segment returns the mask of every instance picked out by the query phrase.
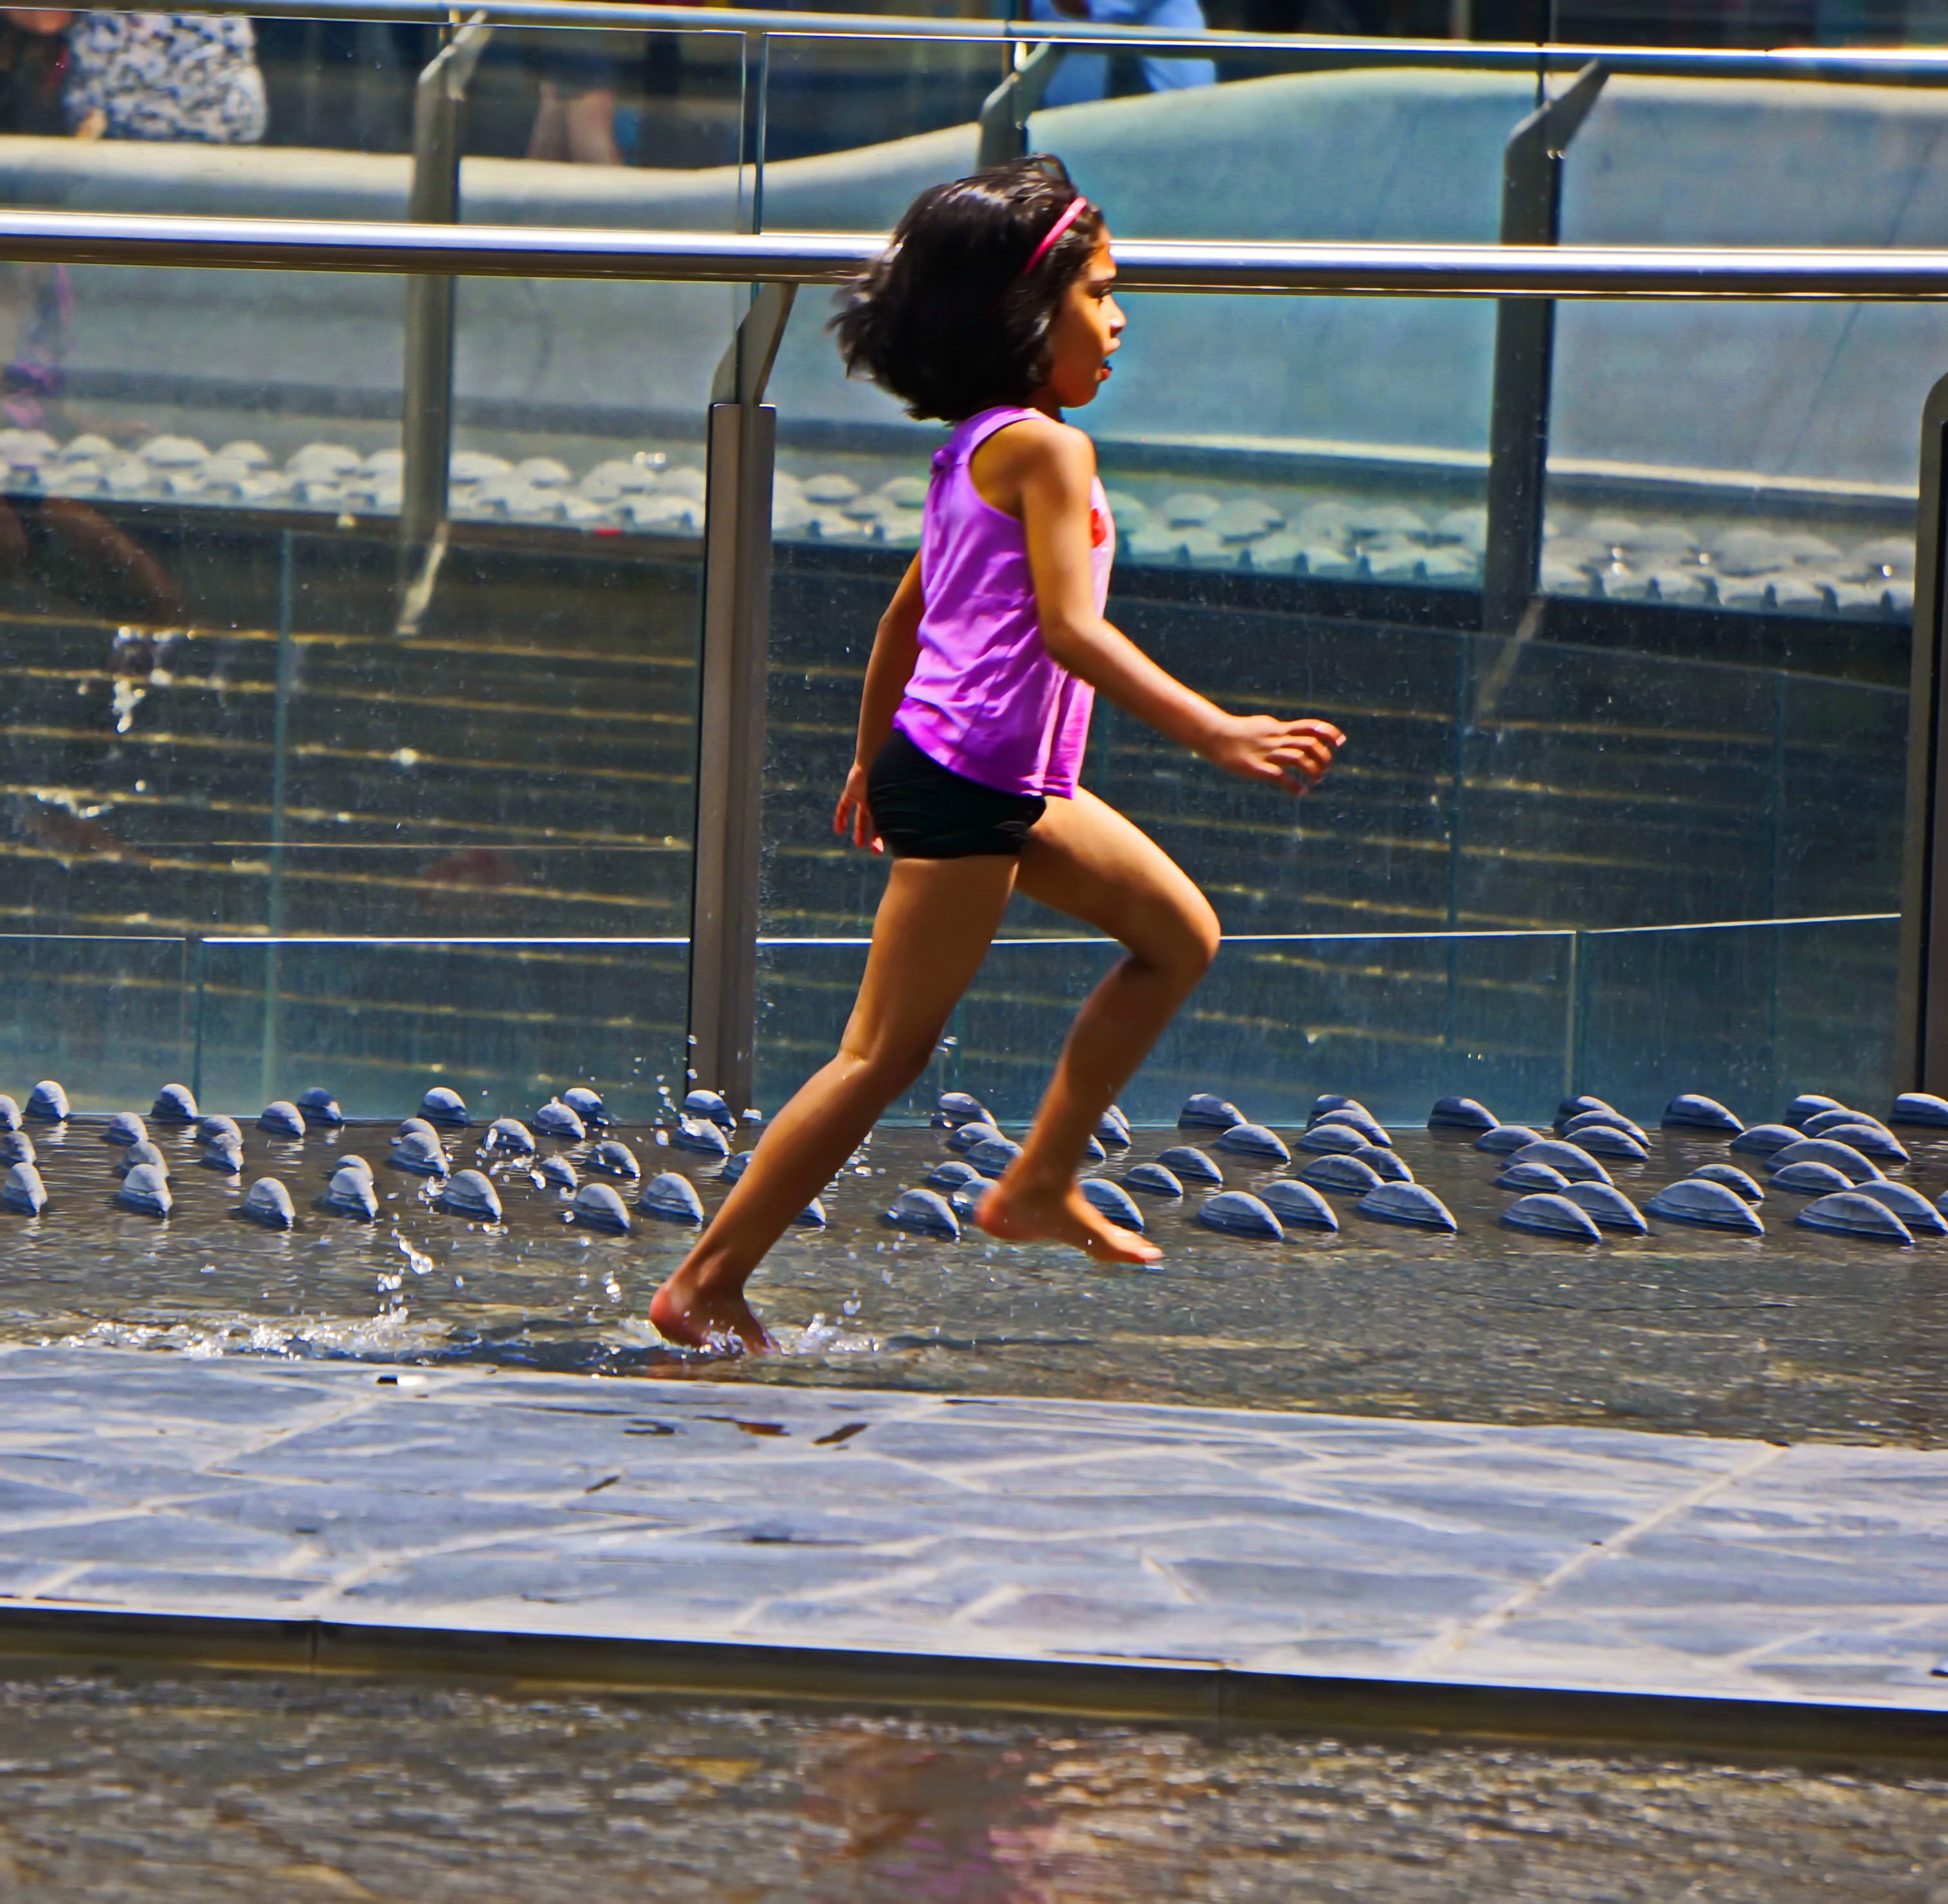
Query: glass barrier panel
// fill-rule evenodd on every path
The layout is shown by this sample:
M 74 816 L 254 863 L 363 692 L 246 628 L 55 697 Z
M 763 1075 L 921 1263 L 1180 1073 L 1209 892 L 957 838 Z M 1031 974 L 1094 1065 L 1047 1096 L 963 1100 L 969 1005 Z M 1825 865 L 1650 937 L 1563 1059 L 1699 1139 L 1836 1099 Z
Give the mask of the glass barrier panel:
M 1822 644 L 1724 640 L 1714 617 L 1627 604 L 1590 606 L 1580 622 L 1553 616 L 1547 639 L 1466 638 L 1463 697 L 1454 732 L 1462 764 L 1455 890 L 1459 923 L 1480 927 L 1556 924 L 1592 928 L 1884 912 L 1900 906 L 1908 718 L 1906 663 L 1875 630 Z
M 1090 417 L 1132 558 L 1165 566 L 1235 566 L 1247 543 L 1256 565 L 1336 579 L 1429 580 L 1472 585 L 1478 576 L 1493 309 L 1469 303 L 1148 297 L 1131 303 L 1131 353 Z M 1301 55 L 1239 55 L 1217 70 L 1218 84 L 1162 75 L 1159 90 L 1133 69 L 1127 94 L 1050 105 L 1030 118 L 1028 146 L 1060 155 L 1119 237 L 1150 238 L 1482 242 L 1496 236 L 1503 141 L 1533 104 L 1533 80 L 1522 75 L 1397 68 L 1307 73 Z M 936 436 L 876 392 L 836 375 L 824 294 L 812 293 L 786 337 L 773 380 L 782 429 L 778 536 L 787 543 L 916 545 L 918 495 Z M 768 101 L 788 79 L 823 107 L 824 148 L 784 150 L 767 130 L 761 187 L 762 229 L 887 230 L 920 189 L 970 169 L 979 135 L 966 119 L 906 139 L 883 139 L 877 119 L 853 106 L 847 73 L 861 43 L 797 37 L 769 40 Z M 997 49 L 929 42 L 897 47 L 900 59 L 948 81 L 998 82 Z
M 133 505 L 95 516 L 105 533 L 150 539 L 202 584 L 179 626 L 109 623 L 62 603 L 41 613 L 17 600 L 6 613 L 6 664 L 16 683 L 5 746 L 14 823 L 6 844 L 15 915 L 82 930 L 145 926 L 392 933 L 440 927 L 623 934 L 687 930 L 697 611 L 695 541 L 520 528 L 456 530 L 425 632 L 401 638 L 396 536 L 357 519 L 325 536 L 284 526 L 257 512 L 180 511 Z
M 538 1106 L 576 1084 L 595 1087 L 617 1117 L 641 1122 L 668 1109 L 679 1076 L 687 966 L 685 942 L 609 937 L 219 940 L 205 946 L 197 1018 L 202 1098 L 215 1107 L 257 1106 L 318 1086 L 329 1091 L 349 1117 L 398 1120 L 416 1113 L 426 1091 L 437 1085 L 458 1090 L 478 1124 L 506 1114 L 529 1120 Z
M 1478 621 L 1491 310 L 1476 305 L 1388 300 L 1366 306 L 1356 337 L 1333 302 L 1145 294 L 1133 297 L 1116 379 L 1087 413 L 1118 535 L 1109 615 L 1162 661 L 1226 705 L 1326 715 L 1360 736 L 1327 790 L 1298 808 L 1226 782 L 1106 707 L 1100 711 L 1089 771 L 1096 790 L 1129 809 L 1211 883 L 1227 933 L 1568 924 L 1550 915 L 1469 917 L 1456 884 L 1458 722 Z M 941 436 L 897 424 L 890 399 L 842 380 L 830 353 L 815 367 L 825 393 L 791 406 L 781 390 L 766 929 L 784 936 L 832 936 L 861 930 L 876 887 L 832 840 L 827 820 L 851 750 L 858 684 L 879 609 L 919 541 L 926 452 Z M 818 401 L 884 418 L 871 433 L 793 421 Z
M 1013 81 L 1002 121 L 1027 108 L 1025 150 L 1059 154 L 1124 236 L 1244 238 L 1492 239 L 1497 213 L 1502 143 L 1534 104 L 1533 74 L 1391 65 L 1383 50 L 1354 67 L 1323 69 L 1308 49 L 1227 50 L 1215 61 L 1162 45 L 1126 52 L 1056 48 Z M 991 42 L 820 36 L 815 33 L 767 36 L 764 82 L 764 228 L 886 230 L 920 187 L 972 169 L 983 101 L 1010 79 L 1013 51 Z
M 765 211 L 766 229 L 889 228 L 901 207 L 866 180 L 845 182 L 845 167 L 831 163 L 833 157 L 867 145 L 904 154 L 907 173 L 920 169 L 907 197 L 935 175 L 951 179 L 973 169 L 976 121 L 982 102 L 1007 73 L 1008 51 L 993 40 L 824 36 L 812 31 L 765 36 L 757 82 L 763 97 L 762 153 L 767 200 L 773 184 L 782 184 L 789 199 L 824 188 L 842 222 L 807 223 L 783 208 Z M 877 213 L 884 223 L 858 225 Z
M 1591 1092 L 1652 1129 L 1673 1095 L 1692 1089 L 1724 1101 L 1748 1123 L 1770 1120 L 1801 1090 L 1875 1109 L 1892 1096 L 1891 1006 L 1897 956 L 1898 917 L 1887 915 L 1607 931 L 1227 938 L 1210 974 L 1121 1100 L 1134 1124 L 1169 1125 L 1192 1091 L 1214 1091 L 1274 1127 L 1302 1126 L 1319 1092 L 1346 1094 L 1394 1128 L 1421 1125 L 1436 1096 L 1475 1096 L 1507 1121 L 1546 1127 L 1562 1095 Z M 1072 1014 L 1114 957 L 1109 945 L 1023 938 L 998 943 L 955 1016 L 929 1073 L 891 1114 L 892 1122 L 925 1121 L 939 1092 L 966 1090 L 1011 1123 L 1030 1117 Z M 835 1048 L 864 963 L 859 943 L 772 941 L 762 949 L 762 1103 L 772 1109 Z
M 1855 648 L 1904 655 L 1912 603 L 1918 418 L 1940 369 L 1933 321 L 1919 307 L 1805 302 L 1751 304 L 1570 302 L 1557 307 L 1543 589 L 1549 596 L 1668 604 L 1785 624 L 1814 623 Z M 1916 188 L 1948 116 L 1948 90 L 1810 80 L 1728 84 L 1692 78 L 1620 76 L 1609 80 L 1564 161 L 1562 231 L 1565 241 L 1601 244 L 1939 247 L 1948 235 L 1935 195 Z
M 1804 1092 L 1824 1094 L 1884 1118 L 1895 1089 L 1892 1009 L 1899 969 L 1897 915 L 1677 930 L 1587 933 L 1578 935 L 1577 1088 L 1602 1097 L 1642 1123 L 1655 1118 L 1677 1091 L 1697 1091 L 1721 1101 L 1747 1124 L 1777 1120 L 1791 1098 Z
M 442 44 L 440 29 L 433 24 L 385 20 L 267 18 L 237 23 L 251 29 L 265 103 L 262 143 L 267 147 L 339 150 L 368 154 L 410 153 L 412 149 L 415 81 Z M 207 23 L 216 17 L 189 17 Z
M 1245 936 L 1225 940 L 1214 967 L 1119 1101 L 1134 1125 L 1169 1126 L 1192 1092 L 1217 1092 L 1265 1124 L 1302 1126 L 1318 1093 L 1354 1095 L 1385 1123 L 1422 1124 L 1434 1097 L 1450 1092 L 1484 1098 L 1508 1119 L 1549 1118 L 1568 1083 L 1574 980 L 1573 935 L 1540 934 Z M 1075 1011 L 1118 954 L 1109 942 L 1020 937 L 998 943 L 955 1014 L 926 1075 L 889 1114 L 889 1122 L 926 1122 L 940 1092 L 969 1091 L 1003 1120 L 1024 1123 L 1031 1115 Z M 759 1104 L 771 1111 L 835 1049 L 864 965 L 865 947 L 857 943 L 771 940 L 761 946 Z
M 162 1083 L 191 1081 L 194 1071 L 196 992 L 199 948 L 181 938 L 10 932 L 0 937 L 0 956 L 6 964 L 6 1008 L 0 1013 L 0 1090 L 23 1107 L 36 1082 L 47 1078 L 61 1082 L 77 1112 L 108 1112 L 133 1107 L 145 1111 Z
M 45 17 L 14 12 L 5 26 L 0 56 L 13 76 L 0 111 L 0 176 L 11 202 L 73 209 L 317 218 L 393 219 L 407 215 L 422 77 L 441 57 L 449 35 L 437 26 L 383 19 L 249 19 L 234 15 L 83 13 L 53 33 L 36 30 Z M 464 154 L 465 216 L 495 222 L 734 228 L 748 157 L 746 35 L 496 25 L 470 27 L 444 70 L 458 77 L 426 96 L 450 95 L 451 136 L 435 148 Z
M 1118 530 L 1109 617 L 1171 672 L 1229 709 L 1326 716 L 1350 737 L 1330 779 L 1298 803 L 1221 777 L 1109 706 L 1097 710 L 1085 782 L 1151 833 L 1208 892 L 1227 935 L 1227 952 L 1194 1007 L 1218 1023 L 1266 1022 L 1259 972 L 1230 943 L 1263 934 L 1565 933 L 1889 914 L 1900 905 L 1908 724 L 1908 632 L 1896 617 L 1730 616 L 1721 603 L 1595 593 L 1509 631 L 1481 632 L 1486 440 L 1494 311 L 1490 306 L 1376 300 L 1356 337 L 1329 302 L 1134 295 L 1116 380 L 1087 412 Z M 793 426 L 786 408 L 774 606 L 764 930 L 779 940 L 863 937 L 882 882 L 877 865 L 833 838 L 829 817 L 852 750 L 858 691 L 876 620 L 919 538 L 920 467 L 871 462 L 864 434 Z M 1574 1003 L 1549 992 L 1546 1033 L 1485 1040 L 1511 1058 L 1500 1096 L 1536 1108 L 1574 1071 L 1562 1042 Z M 985 1038 L 1039 1077 L 1083 982 L 1041 994 L 1047 1022 Z M 1872 1031 L 1842 1032 L 1868 1076 L 1885 1073 L 1894 1011 L 1891 968 L 1856 999 Z M 1459 1030 L 1431 1048 L 1442 1064 L 1413 1078 L 1369 1061 L 1402 1102 L 1472 1088 L 1452 1058 L 1475 1048 Z M 1794 1015 L 1797 966 L 1755 963 L 1751 1009 Z M 1017 899 L 1002 936 L 1031 940 L 1076 927 Z M 1647 1075 L 1688 1076 L 1680 1042 L 1646 1041 Z M 766 1027 L 805 1051 L 822 1042 L 775 1000 Z M 892 434 L 889 402 L 840 383 L 827 362 L 829 402 L 879 406 Z M 1286 1059 L 1264 1082 L 1290 1072 L 1309 1090 L 1363 1091 Z M 1484 939 L 1467 955 L 1488 972 L 1530 941 Z M 1303 1023 L 1326 1007 L 1296 980 L 1276 1009 Z M 1185 1045 L 1168 1089 L 1204 1088 L 1197 1048 Z M 1385 988 L 1351 1022 L 1385 1024 L 1402 1006 Z M 1528 997 L 1533 975 L 1510 963 L 1511 995 Z M 1553 1052 L 1541 1086 L 1526 1053 Z M 982 1086 L 1023 1101 L 997 1074 Z M 1645 324 L 1692 308 L 1660 304 Z
M 56 290 L 65 359 L 26 424 L 0 436 L 0 660 L 10 688 L 0 733 L 11 927 L 37 933 L 681 938 L 687 933 L 694 791 L 705 402 L 733 308 L 722 287 L 633 284 L 550 287 L 544 310 L 529 284 L 465 284 L 456 302 L 459 395 L 445 530 L 427 544 L 402 544 L 402 284 L 383 277 L 137 269 L 75 271 L 65 286 L 14 266 L 17 281 Z M 284 1016 L 293 1051 L 335 1051 L 291 1025 L 349 1003 L 328 988 L 306 992 Z M 683 1015 L 681 980 L 641 1005 L 672 1052 Z M 426 982 L 425 1009 L 443 1006 L 448 975 L 410 961 L 394 968 L 396 985 Z M 664 356 L 619 382 L 639 336 L 661 337 Z
M 745 107 L 749 84 L 746 36 L 735 32 L 684 33 L 624 28 L 497 25 L 467 89 L 464 137 L 469 158 L 494 162 L 470 166 L 469 188 L 505 194 L 512 210 L 530 194 L 566 194 L 563 216 L 549 216 L 536 202 L 529 214 L 536 223 L 638 223 L 649 228 L 686 228 L 699 219 L 714 227 L 734 218 L 740 165 L 746 157 Z M 628 208 L 645 194 L 675 193 L 684 207 L 670 217 L 644 216 Z M 552 186 L 536 162 L 558 168 Z M 502 222 L 476 207 L 467 216 Z M 563 166 L 585 169 L 572 183 Z
M 453 446 L 449 496 L 453 517 L 467 524 L 514 523 L 551 529 L 584 550 L 602 552 L 605 539 L 619 535 L 634 547 L 696 551 L 703 523 L 705 419 L 712 374 L 749 299 L 741 287 L 701 284 L 494 279 L 461 284 L 456 302 Z
M 82 613 L 127 640 L 100 649 L 104 675 L 131 683 L 113 697 L 118 720 L 146 697 L 151 722 L 172 679 L 208 674 L 216 630 L 227 638 L 220 672 L 239 690 L 225 716 L 246 723 L 256 689 L 273 678 L 248 630 L 276 625 L 281 533 L 371 528 L 399 512 L 401 479 L 399 416 L 405 340 L 401 282 L 383 276 L 272 272 L 7 265 L 0 278 L 25 326 L 15 337 L 0 449 L 5 585 L 13 604 L 44 620 Z
M 5 266 L 0 287 L 7 399 L 0 420 L 0 458 L 22 482 L 82 436 L 96 472 L 60 472 L 68 489 L 334 515 L 397 515 L 404 483 L 399 421 L 403 354 L 433 321 L 397 276 Z M 483 279 L 453 282 L 452 488 L 455 513 L 469 518 L 693 533 L 701 505 L 701 403 L 744 294 L 732 287 Z M 749 224 L 749 183 L 740 138 L 746 37 L 492 28 L 468 79 L 449 147 L 461 218 L 502 225 L 734 231 Z M 0 196 L 15 203 L 73 209 L 325 220 L 405 219 L 415 178 L 409 139 L 368 151 L 358 144 L 359 117 L 337 94 L 332 36 L 306 22 L 277 23 L 338 114 L 313 114 L 318 143 L 218 136 L 160 120 L 104 140 L 0 135 Z M 198 16 L 88 14 L 84 22 L 150 23 L 159 33 L 198 28 Z M 332 23 L 377 45 L 391 25 Z M 680 101 L 709 136 L 685 143 Z M 404 73 L 408 120 L 415 67 Z
M 1748 1123 L 1773 1120 L 1795 1093 L 1815 1091 L 1878 1111 L 1892 1096 L 1891 1004 L 1897 956 L 1897 915 L 1611 930 L 1227 938 L 1212 969 L 1120 1100 L 1134 1126 L 1170 1126 L 1191 1092 L 1214 1092 L 1275 1129 L 1302 1127 L 1319 1093 L 1345 1094 L 1393 1129 L 1420 1126 L 1437 1096 L 1469 1095 L 1507 1121 L 1546 1128 L 1564 1095 L 1592 1092 L 1654 1131 L 1670 1097 L 1689 1089 L 1720 1099 Z M 1108 942 L 1018 938 L 997 943 L 954 1016 L 926 1074 L 889 1116 L 892 1123 L 925 1122 L 941 1091 L 968 1091 L 1011 1124 L 1030 1118 L 1073 1013 L 1115 956 Z M 761 947 L 761 1102 L 776 1105 L 835 1048 L 865 962 L 862 943 L 774 940 Z

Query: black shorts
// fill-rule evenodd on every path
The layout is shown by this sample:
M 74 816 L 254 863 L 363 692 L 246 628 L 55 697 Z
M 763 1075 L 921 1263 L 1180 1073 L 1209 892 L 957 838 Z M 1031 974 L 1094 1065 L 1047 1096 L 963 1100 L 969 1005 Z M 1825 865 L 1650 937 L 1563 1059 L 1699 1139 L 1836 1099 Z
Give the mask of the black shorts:
M 868 800 L 875 829 L 888 850 L 898 857 L 937 859 L 988 855 L 1019 856 L 1047 804 L 1043 796 L 1010 794 L 986 786 L 941 766 L 897 728 L 873 760 L 868 774 Z

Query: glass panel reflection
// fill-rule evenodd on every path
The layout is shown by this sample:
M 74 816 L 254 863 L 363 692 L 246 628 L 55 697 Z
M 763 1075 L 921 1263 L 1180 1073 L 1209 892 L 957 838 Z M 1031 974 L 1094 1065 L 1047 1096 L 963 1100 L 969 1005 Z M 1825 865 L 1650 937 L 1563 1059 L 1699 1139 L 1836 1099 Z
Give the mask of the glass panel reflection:
M 1490 638 L 1422 620 L 1451 610 L 1443 597 L 1378 591 L 1341 599 L 1300 582 L 1208 575 L 1188 585 L 1126 567 L 1112 589 L 1110 616 L 1168 669 L 1228 707 L 1321 714 L 1346 731 L 1350 743 L 1325 787 L 1297 805 L 1221 778 L 1114 709 L 1098 706 L 1087 782 L 1155 837 L 1205 887 L 1229 932 L 1600 927 L 1891 910 L 1898 904 L 1908 697 L 1891 656 L 1862 643 L 1790 666 L 1673 657 L 1629 641 L 1628 626 L 1603 629 L 1602 643 Z M 815 936 L 866 930 L 879 883 L 872 863 L 832 838 L 828 815 L 851 756 L 859 686 L 873 623 L 894 579 L 895 558 L 793 551 L 780 565 L 776 603 L 766 894 L 768 930 Z
M 1419 1126 L 1438 1095 L 1475 1096 L 1506 1120 L 1546 1127 L 1564 1095 L 1591 1092 L 1650 1129 L 1679 1090 L 1715 1096 L 1751 1123 L 1775 1117 L 1794 1092 L 1813 1089 L 1867 1107 L 1885 1104 L 1894 1087 L 1891 1007 L 1897 951 L 1897 917 L 1611 931 L 1240 936 L 1226 940 L 1211 973 L 1121 1098 L 1134 1124 L 1170 1125 L 1192 1091 L 1218 1092 L 1258 1121 L 1287 1129 L 1303 1126 L 1319 1092 L 1354 1096 L 1391 1127 Z M 889 1120 L 924 1123 L 939 1092 L 967 1090 L 1013 1123 L 1031 1117 L 1072 1013 L 1116 953 L 1106 941 L 1022 938 L 998 943 L 957 1013 L 927 1072 Z M 760 1103 L 771 1109 L 831 1054 L 864 964 L 861 942 L 776 940 L 762 950 Z
M 1903 637 L 1912 616 L 1917 417 L 1940 368 L 1933 320 L 1917 309 L 1800 302 L 1768 305 L 1565 303 L 1558 309 L 1543 588 L 1553 595 L 1717 608 L 1745 615 L 1853 620 Z M 1927 172 L 1948 104 L 1934 88 L 1812 81 L 1727 83 L 1688 77 L 1611 78 L 1564 163 L 1562 235 L 1565 241 L 1605 244 L 1936 247 L 1948 233 L 1935 195 L 1915 187 Z
M 704 402 L 731 304 L 719 287 L 600 285 L 593 300 L 537 305 L 532 284 L 466 287 L 458 302 L 461 436 L 437 561 L 400 546 L 401 285 L 382 278 L 128 270 L 75 273 L 67 377 L 29 428 L 0 437 L 10 467 L 0 505 L 0 663 L 8 689 L 0 742 L 9 926 L 24 933 L 641 940 L 687 935 L 693 816 Z M 531 971 L 389 952 L 371 962 L 266 951 L 240 979 L 210 949 L 196 1011 L 211 1085 L 243 1101 L 303 1087 L 283 1058 L 400 1078 L 434 1064 L 458 1065 L 500 1091 L 597 1055 L 529 1011 Z M 618 977 L 594 955 L 561 981 L 651 1075 L 675 1063 L 685 995 L 681 955 Z M 135 1079 L 190 1069 L 181 1036 L 145 1026 L 126 1039 Z M 664 354 L 629 384 L 591 339 L 659 334 Z M 554 348 L 588 375 L 541 376 L 534 365 Z M 79 959 L 76 985 L 112 956 Z M 43 1029 L 29 1017 L 17 1034 L 34 1048 Z
M 6 1009 L 0 1014 L 0 1090 L 23 1105 L 36 1082 L 47 1077 L 62 1082 L 76 1111 L 147 1109 L 162 1082 L 190 1079 L 196 1064 L 196 991 L 198 949 L 184 940 L 163 936 L 70 936 L 8 931 L 0 940 L 6 968 Z
M 349 1117 L 401 1118 L 436 1083 L 458 1090 L 480 1123 L 504 1114 L 529 1118 L 536 1105 L 575 1084 L 595 1084 L 618 1117 L 644 1120 L 668 1107 L 679 1068 L 687 949 L 681 940 L 470 938 L 211 943 L 203 949 L 203 982 L 197 1001 L 201 1097 L 212 1107 L 252 1107 L 319 1085 L 330 1091 Z
M 1884 915 L 1852 921 L 1825 919 L 1768 926 L 1587 934 L 1581 939 L 1577 1073 L 1582 1088 L 1605 1097 L 1641 1121 L 1680 1089 L 1701 1091 L 1732 1107 L 1747 1123 L 1776 1120 L 1793 1095 L 1814 1092 L 1884 1114 L 1894 1087 L 1892 1006 L 1898 963 L 1898 918 Z

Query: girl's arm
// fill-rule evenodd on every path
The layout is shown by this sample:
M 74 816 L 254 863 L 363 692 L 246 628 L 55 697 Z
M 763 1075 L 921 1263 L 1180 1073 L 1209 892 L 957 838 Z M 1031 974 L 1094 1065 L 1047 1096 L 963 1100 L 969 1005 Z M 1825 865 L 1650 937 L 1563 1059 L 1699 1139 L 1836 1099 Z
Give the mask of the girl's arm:
M 865 677 L 854 763 L 834 814 L 834 832 L 876 853 L 882 850 L 874 833 L 867 797 L 867 776 L 872 762 L 892 732 L 893 722 L 918 656 L 918 631 L 924 607 L 920 557 L 916 554 L 879 623 Z
M 1036 418 L 1009 427 L 976 452 L 976 485 L 983 496 L 1023 520 L 1044 646 L 1052 658 L 1130 713 L 1229 773 L 1303 792 L 1324 775 L 1345 736 L 1329 722 L 1229 714 L 1164 670 L 1097 612 L 1090 556 L 1091 486 L 1095 474 L 1093 446 L 1082 432 Z M 982 465 L 990 447 L 1005 453 Z

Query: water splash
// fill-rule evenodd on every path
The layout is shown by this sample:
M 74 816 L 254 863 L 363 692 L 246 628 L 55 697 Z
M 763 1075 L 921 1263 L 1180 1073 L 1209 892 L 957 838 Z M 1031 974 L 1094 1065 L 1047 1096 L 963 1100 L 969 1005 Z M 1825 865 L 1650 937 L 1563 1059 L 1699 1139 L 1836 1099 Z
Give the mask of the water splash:
M 808 1356 L 870 1355 L 879 1353 L 882 1344 L 873 1337 L 847 1331 L 840 1322 L 829 1322 L 822 1312 L 816 1312 L 802 1328 L 777 1328 L 772 1332 L 780 1353 Z
M 390 1232 L 390 1239 L 405 1258 L 413 1275 L 423 1276 L 432 1272 L 437 1266 L 433 1256 L 417 1250 L 397 1228 Z M 392 1286 L 399 1287 L 401 1279 L 395 1278 Z

